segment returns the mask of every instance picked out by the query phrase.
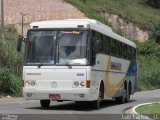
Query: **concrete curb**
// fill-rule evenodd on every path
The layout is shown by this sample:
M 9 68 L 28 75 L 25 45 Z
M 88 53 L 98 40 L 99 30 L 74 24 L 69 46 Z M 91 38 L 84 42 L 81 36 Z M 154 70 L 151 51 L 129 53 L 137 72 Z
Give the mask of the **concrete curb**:
M 136 112 L 136 108 L 140 107 L 141 106 L 153 104 L 157 104 L 156 103 L 160 104 L 160 102 L 149 102 L 151 103 L 146 103 L 135 105 L 137 106 L 132 107 L 130 112 L 132 113 L 130 114 L 140 115 L 141 119 L 142 118 L 145 118 L 147 120 L 154 120 L 146 116 L 142 115 L 141 116 L 140 114 Z

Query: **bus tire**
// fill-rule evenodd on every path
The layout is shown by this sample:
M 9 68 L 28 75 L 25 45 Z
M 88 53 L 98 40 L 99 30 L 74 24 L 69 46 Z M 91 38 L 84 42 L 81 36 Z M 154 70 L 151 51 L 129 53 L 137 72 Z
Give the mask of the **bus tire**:
M 129 86 L 127 86 L 126 91 L 125 103 L 128 103 L 130 98 L 130 90 Z
M 41 107 L 46 108 L 48 108 L 50 104 L 50 100 L 40 100 Z
M 75 101 L 76 104 L 83 104 L 87 103 L 87 101 Z
M 94 101 L 92 101 L 92 105 L 94 109 L 99 109 L 100 107 L 100 103 L 101 101 L 104 97 L 104 87 L 102 86 L 100 86 L 99 92 L 98 99 Z
M 125 90 L 122 96 L 118 97 L 115 98 L 117 103 L 120 104 L 124 104 L 125 103 L 126 95 L 126 90 Z

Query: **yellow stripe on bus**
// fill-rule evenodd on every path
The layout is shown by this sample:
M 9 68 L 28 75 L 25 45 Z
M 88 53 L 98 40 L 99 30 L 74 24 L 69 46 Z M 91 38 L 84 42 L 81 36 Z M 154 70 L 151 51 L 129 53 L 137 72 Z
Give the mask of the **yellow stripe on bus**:
M 105 86 L 105 93 L 104 93 L 106 97 L 111 97 L 109 98 L 113 97 L 120 88 L 124 82 L 126 76 L 123 77 L 118 84 L 114 85 L 111 85 L 109 81 L 111 73 L 109 72 L 108 71 L 110 71 L 111 60 L 111 56 L 109 56 L 108 61 L 107 67 L 107 72 L 106 73 L 104 82 Z

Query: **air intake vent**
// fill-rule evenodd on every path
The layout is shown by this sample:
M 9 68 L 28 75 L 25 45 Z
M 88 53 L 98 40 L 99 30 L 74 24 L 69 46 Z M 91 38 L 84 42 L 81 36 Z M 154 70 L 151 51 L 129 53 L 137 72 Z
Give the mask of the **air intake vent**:
M 76 27 L 80 28 L 84 28 L 84 25 L 79 25 Z
M 38 28 L 38 26 L 33 26 L 33 28 Z

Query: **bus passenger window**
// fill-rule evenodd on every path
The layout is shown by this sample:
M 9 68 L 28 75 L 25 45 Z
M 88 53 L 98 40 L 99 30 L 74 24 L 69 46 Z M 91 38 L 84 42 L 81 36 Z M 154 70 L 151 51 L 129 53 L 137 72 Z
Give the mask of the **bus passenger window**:
M 94 65 L 95 63 L 96 55 L 95 50 L 94 47 L 95 49 L 95 44 L 96 36 L 95 38 L 96 34 L 95 36 L 95 31 L 91 31 L 91 54 L 92 52 L 91 59 L 91 64 Z
M 122 43 L 121 42 L 117 42 L 117 53 L 119 58 L 122 58 Z
M 126 59 L 127 59 L 127 45 L 123 44 L 122 47 L 123 53 L 122 51 L 123 55 L 123 58 Z
M 136 49 L 134 48 L 132 48 L 132 60 L 136 60 Z
M 98 52 L 102 52 L 103 50 L 102 41 L 103 43 L 103 35 L 97 32 L 96 33 L 96 44 L 99 46 L 97 46 L 99 50 L 98 51 Z
M 103 47 L 104 53 L 109 55 L 110 53 L 110 42 L 109 37 L 104 36 L 103 39 L 104 37 L 103 42 Z
M 112 44 L 110 44 L 111 48 L 111 54 L 112 56 L 116 56 L 117 51 L 116 50 L 116 41 L 113 39 L 112 38 L 110 43 Z
M 129 46 L 127 46 L 128 59 L 131 60 L 132 55 L 131 51 L 131 47 Z

